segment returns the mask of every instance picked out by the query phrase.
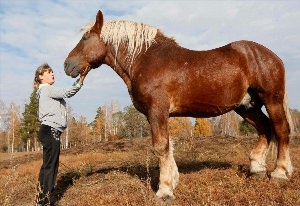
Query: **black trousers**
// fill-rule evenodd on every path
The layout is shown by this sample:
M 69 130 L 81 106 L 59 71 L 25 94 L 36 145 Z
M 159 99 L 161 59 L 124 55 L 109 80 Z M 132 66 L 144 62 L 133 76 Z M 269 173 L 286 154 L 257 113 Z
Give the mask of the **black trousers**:
M 49 198 L 52 193 L 54 189 L 55 182 L 58 170 L 59 163 L 60 147 L 60 138 L 61 132 L 49 126 L 45 125 L 41 125 L 38 135 L 38 137 L 43 147 L 43 162 L 40 171 L 39 175 L 39 179 L 40 189 L 41 189 L 43 194 L 48 196 Z

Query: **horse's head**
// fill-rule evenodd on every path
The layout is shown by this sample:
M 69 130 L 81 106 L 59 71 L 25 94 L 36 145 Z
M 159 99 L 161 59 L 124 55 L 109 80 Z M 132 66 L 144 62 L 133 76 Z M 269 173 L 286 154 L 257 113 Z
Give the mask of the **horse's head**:
M 69 54 L 65 61 L 64 65 L 65 73 L 69 76 L 73 77 L 77 77 L 81 73 L 86 73 L 90 71 L 90 69 L 99 67 L 102 63 L 106 55 L 106 47 L 100 35 L 103 24 L 103 16 L 101 11 L 98 11 L 95 23 L 93 27 L 89 31 L 85 32 L 82 38 L 73 50 Z

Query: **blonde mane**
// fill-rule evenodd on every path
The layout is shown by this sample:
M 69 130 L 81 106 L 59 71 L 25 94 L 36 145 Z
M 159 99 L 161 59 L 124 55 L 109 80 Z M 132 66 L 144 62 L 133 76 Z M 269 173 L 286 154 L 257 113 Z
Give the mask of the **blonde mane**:
M 155 37 L 158 31 L 158 29 L 147 25 L 142 23 L 138 23 L 130 21 L 119 21 L 113 20 L 115 21 L 105 21 L 102 28 L 101 32 L 101 36 L 104 42 L 111 45 L 114 49 L 116 53 L 116 59 L 117 57 L 118 51 L 120 44 L 127 45 L 127 60 L 131 66 L 134 59 L 139 55 L 143 48 L 143 45 L 145 45 L 145 52 L 155 41 Z M 80 30 L 84 32 L 90 31 L 96 21 L 91 22 Z

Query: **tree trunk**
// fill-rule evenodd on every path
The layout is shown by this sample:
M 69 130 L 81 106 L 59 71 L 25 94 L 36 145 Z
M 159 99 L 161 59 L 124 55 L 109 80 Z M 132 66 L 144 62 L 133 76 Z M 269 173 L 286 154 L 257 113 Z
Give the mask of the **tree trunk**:
M 7 152 L 10 153 L 10 143 L 9 134 L 9 130 L 7 133 L 7 145 L 8 149 L 7 147 Z
M 14 122 L 14 114 L 12 117 L 12 145 L 11 150 L 13 154 L 14 150 L 14 145 L 15 137 L 14 128 L 15 130 L 14 124 L 15 120 Z
M 65 148 L 68 148 L 69 146 L 69 139 L 68 141 L 69 137 L 68 138 L 69 134 L 69 130 L 67 126 L 66 133 L 65 146 Z
M 27 146 L 26 149 L 28 153 L 30 150 L 30 139 L 27 139 Z

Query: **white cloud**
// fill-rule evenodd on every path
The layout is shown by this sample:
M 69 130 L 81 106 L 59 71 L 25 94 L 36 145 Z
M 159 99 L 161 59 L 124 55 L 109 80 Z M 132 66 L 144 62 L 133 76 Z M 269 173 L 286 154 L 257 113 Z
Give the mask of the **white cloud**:
M 198 50 L 206 50 L 221 46 L 236 40 L 246 39 L 255 41 L 264 45 L 272 50 L 282 58 L 287 68 L 287 86 L 291 106 L 300 109 L 299 92 L 299 73 L 300 43 L 299 38 L 300 30 L 298 26 L 300 17 L 300 3 L 296 1 L 173 1 L 121 1 L 106 1 L 92 0 L 87 2 L 83 0 L 39 1 L 30 0 L 24 1 L 12 0 L 8 2 L 0 1 L 0 99 L 8 103 L 12 101 L 22 105 L 32 92 L 31 84 L 35 68 L 44 62 L 48 62 L 55 69 L 56 85 L 66 87 L 72 84 L 74 80 L 65 75 L 63 69 L 63 62 L 70 51 L 77 43 L 81 37 L 79 29 L 88 22 L 94 19 L 99 8 L 103 11 L 105 20 L 112 19 L 126 19 L 146 23 L 158 28 L 168 36 L 173 36 L 180 45 L 187 48 Z M 125 84 L 112 70 L 106 67 L 92 71 L 91 75 L 87 77 L 84 88 L 76 96 L 69 100 L 75 112 L 87 117 L 91 121 L 98 106 L 112 99 L 119 99 L 122 106 L 129 104 L 130 100 Z

